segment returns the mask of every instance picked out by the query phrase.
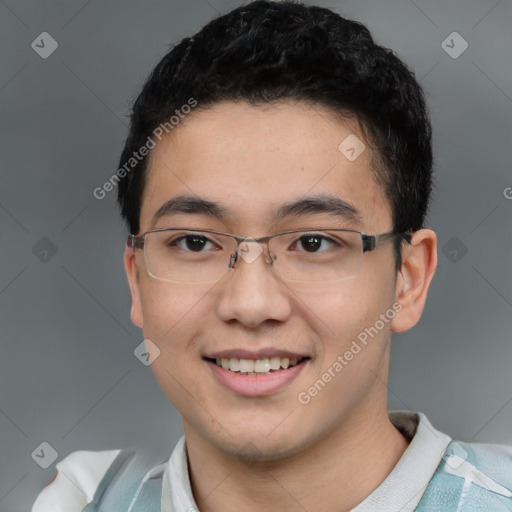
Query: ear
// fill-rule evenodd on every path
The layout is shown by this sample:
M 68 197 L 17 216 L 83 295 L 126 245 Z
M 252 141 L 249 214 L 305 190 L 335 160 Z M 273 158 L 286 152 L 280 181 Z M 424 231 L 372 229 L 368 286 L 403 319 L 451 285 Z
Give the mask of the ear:
M 393 320 L 391 326 L 392 331 L 403 332 L 413 327 L 419 320 L 423 312 L 428 290 L 437 266 L 437 235 L 430 229 L 422 229 L 413 233 L 411 243 L 405 247 L 402 253 L 402 264 L 397 276 L 395 300 L 403 306 Z
M 124 265 L 128 280 L 131 296 L 132 303 L 131 310 L 131 319 L 134 324 L 142 329 L 143 327 L 143 321 L 142 306 L 140 297 L 139 276 L 136 260 L 135 251 L 130 247 L 126 245 L 124 253 Z

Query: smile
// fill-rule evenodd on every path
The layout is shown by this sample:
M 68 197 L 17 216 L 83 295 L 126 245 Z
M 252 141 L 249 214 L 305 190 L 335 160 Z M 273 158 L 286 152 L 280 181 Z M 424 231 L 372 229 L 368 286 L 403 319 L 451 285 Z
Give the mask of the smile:
M 308 365 L 310 357 L 296 357 L 292 358 L 276 356 L 253 359 L 232 357 L 226 358 L 204 358 L 216 381 L 226 389 L 240 396 L 252 397 L 273 395 L 290 385 Z
M 242 375 L 254 375 L 266 374 L 287 369 L 303 362 L 307 358 L 295 358 L 293 359 L 276 356 L 274 357 L 266 358 L 254 360 L 250 359 L 230 358 L 216 358 L 215 361 L 216 365 L 221 367 L 226 370 Z

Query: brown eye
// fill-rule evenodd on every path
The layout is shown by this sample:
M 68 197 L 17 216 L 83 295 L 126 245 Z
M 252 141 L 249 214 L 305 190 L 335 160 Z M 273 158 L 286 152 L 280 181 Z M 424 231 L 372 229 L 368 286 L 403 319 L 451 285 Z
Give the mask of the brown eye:
M 308 235 L 300 238 L 299 242 L 304 250 L 308 252 L 314 252 L 318 251 L 321 247 L 323 239 L 324 238 L 316 235 Z
M 315 253 L 322 252 L 326 250 L 339 245 L 333 240 L 323 235 L 317 234 L 307 234 L 302 236 L 293 244 L 292 249 L 298 251 L 302 252 Z
M 196 252 L 200 252 L 204 249 L 211 248 L 212 244 L 209 239 L 203 236 L 194 234 L 182 236 L 172 241 L 171 246 L 175 246 L 179 248 L 187 251 Z

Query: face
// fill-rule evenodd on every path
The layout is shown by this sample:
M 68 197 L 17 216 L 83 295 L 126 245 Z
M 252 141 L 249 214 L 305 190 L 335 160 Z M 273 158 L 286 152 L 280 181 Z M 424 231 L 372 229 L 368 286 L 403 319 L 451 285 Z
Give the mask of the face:
M 161 351 L 151 366 L 160 385 L 182 415 L 188 440 L 194 438 L 227 454 L 273 459 L 297 453 L 366 419 L 385 402 L 389 343 L 396 289 L 392 241 L 365 255 L 357 277 L 333 283 L 292 283 L 281 280 L 262 256 L 250 263 L 241 259 L 224 276 L 214 284 L 179 284 L 156 280 L 147 274 L 142 250 L 126 250 L 125 261 L 133 299 L 132 320 Z M 175 131 L 152 150 L 141 210 L 141 233 L 154 228 L 185 227 L 217 230 L 247 237 L 259 237 L 297 228 L 347 227 L 371 234 L 392 232 L 391 208 L 371 168 L 371 152 L 369 146 L 355 159 L 348 159 L 338 147 L 351 134 L 363 140 L 355 124 L 340 121 L 328 109 L 288 103 L 256 108 L 244 103 L 222 103 L 209 110 L 193 112 Z M 217 365 L 215 359 L 251 360 L 273 359 L 282 368 L 263 375 L 241 375 Z M 196 207 L 183 212 L 176 208 L 155 219 L 155 215 L 167 201 L 183 196 L 210 201 L 219 207 L 218 216 Z M 332 210 L 318 198 L 328 197 L 343 201 L 353 209 L 355 216 Z M 296 208 L 277 218 L 276 213 L 285 206 L 309 198 L 316 199 L 315 208 Z M 299 364 L 285 370 L 287 358 Z

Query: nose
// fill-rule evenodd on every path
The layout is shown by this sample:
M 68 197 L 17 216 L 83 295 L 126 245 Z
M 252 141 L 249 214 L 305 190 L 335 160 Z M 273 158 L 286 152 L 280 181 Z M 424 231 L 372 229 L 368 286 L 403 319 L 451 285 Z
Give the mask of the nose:
M 285 322 L 289 317 L 292 310 L 290 291 L 272 271 L 270 256 L 266 247 L 256 242 L 245 241 L 238 246 L 236 255 L 232 256 L 231 265 L 233 271 L 228 273 L 226 279 L 222 284 L 222 288 L 217 306 L 217 312 L 220 318 L 226 322 L 237 321 L 247 327 L 254 328 L 268 321 Z

